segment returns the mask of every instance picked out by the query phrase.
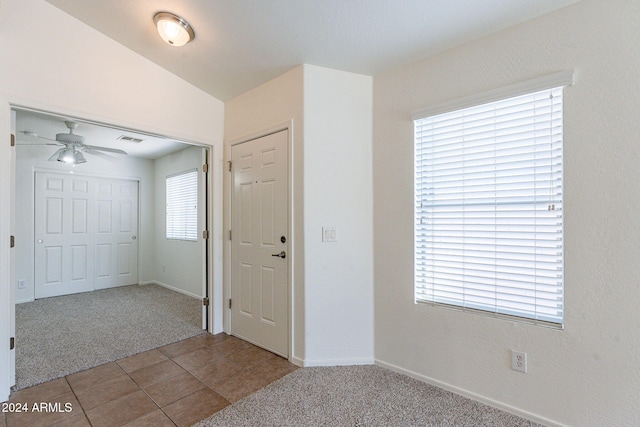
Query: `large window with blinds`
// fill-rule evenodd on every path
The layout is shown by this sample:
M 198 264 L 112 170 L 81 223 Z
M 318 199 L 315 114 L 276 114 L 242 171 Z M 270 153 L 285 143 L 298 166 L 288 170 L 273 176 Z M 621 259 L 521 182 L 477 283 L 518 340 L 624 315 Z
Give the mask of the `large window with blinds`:
M 196 169 L 166 177 L 166 238 L 176 240 L 197 241 L 198 229 L 198 174 Z
M 564 321 L 563 272 L 563 87 L 557 87 L 415 119 L 415 302 L 442 305 L 562 328 Z

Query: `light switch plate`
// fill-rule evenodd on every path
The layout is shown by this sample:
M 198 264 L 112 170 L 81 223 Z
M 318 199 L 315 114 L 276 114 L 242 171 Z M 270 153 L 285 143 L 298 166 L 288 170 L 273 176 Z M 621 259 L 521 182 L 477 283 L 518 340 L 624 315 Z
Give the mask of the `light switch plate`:
M 335 227 L 323 227 L 322 230 L 322 241 L 325 242 L 337 242 L 337 232 Z

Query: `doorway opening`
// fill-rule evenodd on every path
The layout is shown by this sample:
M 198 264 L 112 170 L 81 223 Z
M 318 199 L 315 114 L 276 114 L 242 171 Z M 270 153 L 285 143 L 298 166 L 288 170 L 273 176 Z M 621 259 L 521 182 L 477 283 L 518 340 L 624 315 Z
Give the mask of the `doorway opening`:
M 63 299 L 86 292 L 85 298 L 95 291 L 139 286 L 177 294 L 196 311 L 194 328 L 200 333 L 208 328 L 209 250 L 209 237 L 203 234 L 209 225 L 208 170 L 210 147 L 58 114 L 13 107 L 12 114 L 15 119 L 16 153 L 15 177 L 16 221 L 15 227 L 16 241 L 14 256 L 16 286 L 15 299 L 17 309 L 50 297 Z M 165 231 L 167 214 L 167 177 L 188 170 L 197 170 L 196 188 L 197 199 L 182 210 L 196 209 L 197 239 L 168 239 Z M 20 336 L 21 324 L 16 324 L 16 360 L 21 357 L 20 343 L 26 339 Z M 145 304 L 138 306 L 140 325 L 144 324 Z M 156 323 L 154 335 L 161 335 L 162 325 Z M 20 362 L 16 362 L 16 377 L 20 378 Z M 94 321 L 105 323 L 106 315 Z M 114 331 L 117 340 L 127 340 Z M 64 158 L 73 154 L 71 162 Z M 71 372 L 59 372 L 60 377 Z

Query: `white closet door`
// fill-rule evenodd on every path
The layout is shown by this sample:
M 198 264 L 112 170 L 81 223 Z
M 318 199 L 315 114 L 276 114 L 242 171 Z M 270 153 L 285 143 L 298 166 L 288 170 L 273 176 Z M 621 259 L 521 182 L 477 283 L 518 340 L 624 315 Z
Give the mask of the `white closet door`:
M 45 173 L 36 173 L 35 226 L 35 298 L 41 298 L 88 291 L 94 289 L 94 272 L 93 267 L 94 249 L 93 224 L 90 219 L 93 215 L 90 188 L 90 178 L 80 176 Z
M 135 181 L 38 172 L 36 176 L 35 227 L 35 298 L 41 298 L 69 294 L 137 283 L 138 257 L 138 183 Z
M 137 238 L 138 222 L 138 182 L 127 180 L 100 179 L 96 181 L 95 221 L 95 289 L 101 289 L 138 283 L 138 242 Z

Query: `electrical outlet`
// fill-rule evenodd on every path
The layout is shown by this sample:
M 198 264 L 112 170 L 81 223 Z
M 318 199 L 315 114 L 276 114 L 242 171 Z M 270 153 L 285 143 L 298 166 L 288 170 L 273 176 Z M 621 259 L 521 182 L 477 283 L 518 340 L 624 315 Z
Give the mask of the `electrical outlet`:
M 527 373 L 527 355 L 525 352 L 521 352 L 512 350 L 511 353 L 511 369 L 522 372 Z
M 24 280 L 19 280 L 18 283 L 18 289 L 25 289 L 26 287 L 26 281 Z

